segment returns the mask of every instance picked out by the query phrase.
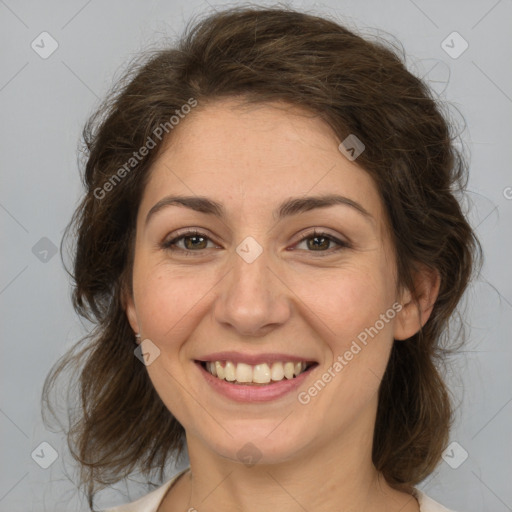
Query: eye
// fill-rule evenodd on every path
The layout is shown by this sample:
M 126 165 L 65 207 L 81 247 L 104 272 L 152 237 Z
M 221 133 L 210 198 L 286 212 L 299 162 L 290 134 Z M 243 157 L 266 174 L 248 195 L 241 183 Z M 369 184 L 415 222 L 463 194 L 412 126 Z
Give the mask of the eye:
M 162 248 L 171 251 L 179 251 L 185 253 L 185 255 L 193 255 L 194 252 L 199 252 L 203 249 L 212 248 L 207 246 L 209 242 L 213 243 L 205 233 L 195 230 L 188 230 L 190 231 L 183 232 L 178 236 L 166 241 L 161 244 Z M 183 246 L 179 246 L 180 242 L 183 242 Z
M 349 243 L 341 240 L 325 232 L 313 230 L 315 231 L 303 235 L 296 247 L 302 243 L 305 243 L 308 252 L 315 252 L 331 254 L 338 251 L 349 247 Z M 339 246 L 332 251 L 328 251 L 329 246 L 333 243 Z M 319 256 L 324 256 L 324 254 L 319 254 Z

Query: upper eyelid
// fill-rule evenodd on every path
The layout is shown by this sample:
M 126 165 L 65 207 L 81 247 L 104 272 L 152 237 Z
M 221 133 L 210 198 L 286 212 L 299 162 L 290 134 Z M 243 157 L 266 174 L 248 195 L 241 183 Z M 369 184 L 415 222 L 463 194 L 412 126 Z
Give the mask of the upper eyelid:
M 314 228 L 314 230 L 310 232 L 307 232 L 301 235 L 294 245 L 301 243 L 310 238 L 317 237 L 326 237 L 331 241 L 338 245 L 338 248 L 347 248 L 352 246 L 352 243 L 350 241 L 343 239 L 346 237 L 342 237 L 335 235 L 333 235 L 325 231 Z M 317 251 L 327 253 L 330 251 Z M 307 251 L 310 252 L 317 252 L 315 251 Z
M 188 237 L 197 236 L 202 236 L 206 238 L 215 243 L 214 237 L 210 235 L 207 231 L 199 228 L 183 228 L 183 230 L 179 230 L 171 236 L 166 236 L 163 240 L 163 244 L 169 243 L 176 240 Z

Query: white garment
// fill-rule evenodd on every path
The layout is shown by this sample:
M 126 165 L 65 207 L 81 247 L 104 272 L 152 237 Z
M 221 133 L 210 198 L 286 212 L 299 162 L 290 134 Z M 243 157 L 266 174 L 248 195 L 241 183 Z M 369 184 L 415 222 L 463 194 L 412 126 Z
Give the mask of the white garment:
M 156 512 L 167 492 L 170 488 L 182 474 L 189 470 L 189 467 L 176 475 L 160 487 L 139 499 L 133 502 L 105 510 L 102 512 Z M 414 494 L 420 505 L 420 512 L 455 512 L 446 508 L 433 500 L 419 490 L 414 489 Z

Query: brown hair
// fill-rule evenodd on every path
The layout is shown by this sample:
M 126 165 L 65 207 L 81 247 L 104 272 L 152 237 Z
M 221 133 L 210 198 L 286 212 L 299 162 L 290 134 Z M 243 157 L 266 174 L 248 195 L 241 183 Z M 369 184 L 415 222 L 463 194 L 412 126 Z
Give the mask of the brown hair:
M 45 381 L 43 401 L 50 410 L 49 391 L 64 368 L 79 368 L 79 410 L 71 418 L 67 443 L 81 466 L 81 482 L 87 489 L 91 508 L 96 487 L 114 483 L 137 469 L 146 474 L 158 467 L 162 471 L 170 455 L 179 454 L 184 444 L 183 428 L 166 408 L 156 392 L 143 365 L 134 356 L 134 337 L 124 312 L 121 296 L 124 284 L 130 287 L 136 210 L 161 141 L 104 195 L 105 185 L 162 124 L 193 97 L 200 107 L 218 98 L 237 97 L 248 102 L 282 101 L 303 107 L 328 122 L 341 141 L 353 133 L 367 146 L 356 162 L 372 176 L 380 192 L 391 227 L 391 236 L 396 252 L 399 284 L 413 289 L 413 273 L 420 264 L 439 271 L 441 279 L 440 291 L 431 316 L 423 328 L 407 341 L 395 341 L 380 389 L 373 449 L 373 463 L 393 487 L 408 489 L 433 471 L 446 444 L 451 420 L 451 407 L 447 390 L 435 364 L 445 354 L 440 340 L 472 274 L 481 247 L 463 215 L 455 194 L 465 186 L 466 163 L 453 143 L 454 134 L 427 86 L 408 71 L 396 49 L 383 43 L 366 40 L 333 21 L 285 8 L 250 7 L 234 8 L 213 14 L 191 27 L 175 48 L 162 49 L 128 72 L 84 129 L 87 159 L 84 176 L 86 192 L 69 225 L 76 228 L 73 305 L 78 313 L 96 323 L 93 332 L 59 361 Z

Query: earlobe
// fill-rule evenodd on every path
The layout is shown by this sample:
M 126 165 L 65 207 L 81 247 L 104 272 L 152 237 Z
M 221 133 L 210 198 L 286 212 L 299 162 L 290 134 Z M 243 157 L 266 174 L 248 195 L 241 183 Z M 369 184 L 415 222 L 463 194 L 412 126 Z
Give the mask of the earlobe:
M 407 339 L 414 335 L 424 326 L 431 314 L 439 292 L 440 284 L 440 276 L 437 270 L 425 267 L 416 273 L 414 280 L 414 293 L 407 289 L 403 293 L 401 299 L 402 308 L 396 318 L 394 333 L 394 339 L 401 340 Z

